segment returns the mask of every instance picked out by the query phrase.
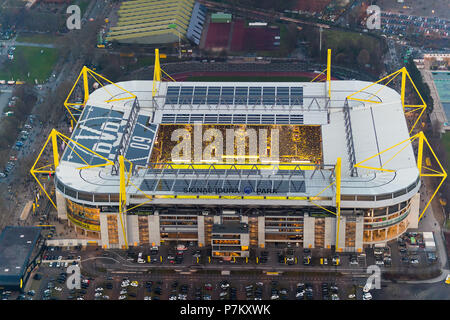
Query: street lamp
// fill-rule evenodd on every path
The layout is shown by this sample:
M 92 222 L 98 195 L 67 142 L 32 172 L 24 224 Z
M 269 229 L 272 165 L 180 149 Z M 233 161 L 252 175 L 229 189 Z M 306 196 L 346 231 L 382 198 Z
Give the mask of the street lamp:
M 181 42 L 180 33 L 177 29 L 177 25 L 173 23 L 168 25 L 168 28 L 176 30 L 178 34 L 179 42 L 179 59 L 181 59 Z

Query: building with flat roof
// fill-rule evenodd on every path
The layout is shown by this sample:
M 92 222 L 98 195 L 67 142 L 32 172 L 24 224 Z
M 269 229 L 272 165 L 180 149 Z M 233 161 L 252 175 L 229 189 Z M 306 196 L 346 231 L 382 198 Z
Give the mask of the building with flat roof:
M 0 288 L 18 290 L 23 288 L 31 272 L 37 264 L 38 257 L 42 252 L 42 247 L 44 240 L 41 236 L 41 228 L 37 227 L 28 227 L 6 226 L 0 235 Z
M 365 247 L 385 243 L 418 226 L 420 177 L 412 144 L 403 145 L 384 152 L 380 152 L 410 138 L 400 95 L 393 89 L 376 84 L 357 94 L 359 101 L 346 98 L 372 83 L 356 80 L 331 80 L 331 99 L 327 83 L 302 82 L 266 83 L 244 82 L 176 82 L 128 81 L 116 84 L 137 96 L 132 99 L 123 99 L 130 95 L 112 84 L 91 93 L 71 137 L 76 142 L 96 152 L 92 155 L 72 142 L 65 148 L 55 175 L 58 215 L 86 236 L 96 239 L 106 248 L 120 248 L 136 245 L 159 245 L 164 242 L 195 241 L 200 246 L 211 246 L 217 226 L 231 221 L 248 225 L 246 231 L 250 247 L 264 247 L 272 243 L 295 243 L 306 248 L 337 248 L 341 251 L 360 252 Z M 134 165 L 126 188 L 126 214 L 119 214 L 119 189 L 118 158 L 121 154 Z M 390 171 L 378 171 L 354 165 L 365 160 L 366 167 L 387 167 Z M 338 192 L 336 169 L 340 158 L 340 196 Z M 100 167 L 105 159 L 111 160 L 115 165 Z M 79 169 L 87 164 L 94 167 Z
M 211 22 L 214 23 L 230 23 L 232 20 L 232 15 L 228 13 L 218 12 L 216 13 L 212 13 L 211 16 Z

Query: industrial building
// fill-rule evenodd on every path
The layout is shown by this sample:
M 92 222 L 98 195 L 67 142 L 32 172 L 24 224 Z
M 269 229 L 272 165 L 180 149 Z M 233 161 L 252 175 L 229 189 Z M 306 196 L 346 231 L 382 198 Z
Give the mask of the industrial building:
M 41 228 L 37 227 L 28 227 L 6 226 L 0 235 L 0 288 L 11 290 L 21 290 L 25 286 L 30 274 L 37 264 L 42 253 L 44 240 L 41 234 Z
M 181 39 L 187 39 L 199 44 L 206 13 L 205 7 L 193 0 L 135 0 L 123 2 L 118 11 L 118 20 L 115 26 L 111 27 L 106 37 L 106 41 L 116 41 L 120 43 L 159 44 L 164 44 L 177 42 Z
M 81 234 L 105 248 L 124 248 L 141 245 L 160 245 L 164 243 L 195 242 L 201 247 L 211 247 L 215 256 L 247 257 L 249 248 L 288 243 L 307 248 L 327 248 L 342 252 L 360 252 L 366 247 L 383 244 L 400 236 L 409 228 L 417 228 L 419 221 L 430 202 L 419 213 L 421 176 L 426 174 L 422 160 L 426 139 L 422 132 L 410 136 L 404 111 L 404 94 L 381 84 L 355 80 L 331 80 L 328 69 L 326 82 L 162 82 L 157 57 L 154 81 L 128 81 L 109 84 L 85 94 L 85 104 L 69 139 L 53 130 L 46 143 L 52 140 L 55 165 L 56 206 L 59 218 L 65 220 Z M 406 68 L 391 75 L 407 77 Z M 66 142 L 60 147 L 57 143 L 58 135 Z M 447 177 L 436 157 L 443 172 L 431 176 Z

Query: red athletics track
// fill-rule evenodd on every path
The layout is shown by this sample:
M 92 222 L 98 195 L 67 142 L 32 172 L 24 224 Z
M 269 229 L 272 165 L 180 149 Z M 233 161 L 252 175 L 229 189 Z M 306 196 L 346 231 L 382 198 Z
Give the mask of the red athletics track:
M 231 72 L 227 72 L 223 71 L 219 72 L 197 71 L 192 72 L 186 72 L 175 74 L 171 74 L 172 78 L 177 81 L 186 81 L 186 79 L 192 76 L 218 76 L 216 77 L 225 76 L 234 76 L 239 77 L 248 76 L 271 77 L 277 76 L 296 77 L 306 77 L 311 79 L 315 78 L 318 74 L 313 72 L 234 72 L 236 71 Z M 315 80 L 317 81 L 320 79 L 326 79 L 326 75 L 322 75 Z M 332 77 L 333 80 L 337 80 L 336 78 Z

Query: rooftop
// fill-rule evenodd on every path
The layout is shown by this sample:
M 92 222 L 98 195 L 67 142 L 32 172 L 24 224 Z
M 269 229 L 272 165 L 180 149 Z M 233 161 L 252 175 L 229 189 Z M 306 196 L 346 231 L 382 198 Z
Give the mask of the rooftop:
M 0 235 L 0 285 L 4 285 L 13 282 L 18 282 L 25 272 L 30 258 L 38 240 L 42 229 L 38 227 L 28 227 L 6 226 Z
M 123 150 L 125 157 L 144 169 L 149 164 L 155 140 L 159 139 L 158 133 L 162 124 L 186 125 L 199 122 L 204 124 L 237 125 L 299 126 L 308 125 L 320 127 L 322 156 L 324 166 L 333 166 L 339 156 L 342 160 L 342 195 L 382 195 L 405 190 L 411 191 L 417 186 L 418 172 L 411 144 L 392 158 L 403 146 L 390 150 L 366 162 L 366 166 L 379 167 L 383 165 L 396 172 L 375 172 L 371 170 L 358 168 L 357 175 L 352 174 L 352 166 L 410 137 L 402 107 L 400 96 L 396 91 L 387 87 L 382 90 L 380 85 L 375 85 L 358 94 L 356 98 L 367 99 L 370 94 L 375 94 L 370 99 L 381 103 L 372 103 L 348 100 L 348 108 L 344 108 L 346 97 L 370 84 L 370 82 L 333 80 L 331 84 L 331 101 L 327 97 L 324 83 L 305 82 L 269 83 L 240 82 L 232 84 L 225 82 L 203 82 L 155 83 L 158 90 L 156 97 L 152 99 L 153 81 L 128 81 L 117 84 L 135 94 L 139 103 L 139 108 L 134 110 L 136 102 L 131 99 L 111 102 L 105 100 L 122 98 L 127 95 L 112 85 L 98 89 L 91 94 L 78 124 L 72 135 L 73 139 L 111 160 L 116 158 L 118 150 Z M 270 180 L 271 184 L 287 178 L 279 169 L 265 170 L 252 170 L 245 172 L 218 170 L 212 172 L 207 166 L 205 172 L 173 169 L 164 171 L 144 170 L 132 178 L 133 184 L 153 194 L 179 194 L 173 182 L 178 179 L 183 179 L 187 185 L 194 185 L 193 180 L 203 181 L 203 185 L 212 178 L 224 188 L 223 177 L 234 175 L 230 180 L 253 181 Z M 76 170 L 82 162 L 73 151 L 67 147 L 57 171 L 57 179 L 69 189 L 98 193 L 118 193 L 118 177 L 111 174 L 111 167 Z M 306 170 L 288 180 L 302 180 L 302 188 L 286 189 L 282 193 L 300 196 L 314 196 L 331 183 L 329 172 L 316 173 Z M 89 164 L 97 164 L 104 160 L 92 155 L 86 155 Z M 126 190 L 128 194 L 139 193 L 135 187 L 131 186 Z M 322 194 L 327 197 L 333 196 L 334 190 L 330 188 Z M 172 187 L 152 187 L 164 185 L 167 181 Z M 78 154 L 83 156 L 81 149 L 74 147 Z

